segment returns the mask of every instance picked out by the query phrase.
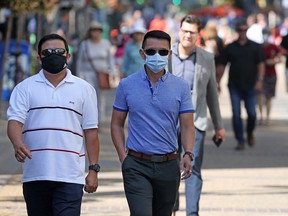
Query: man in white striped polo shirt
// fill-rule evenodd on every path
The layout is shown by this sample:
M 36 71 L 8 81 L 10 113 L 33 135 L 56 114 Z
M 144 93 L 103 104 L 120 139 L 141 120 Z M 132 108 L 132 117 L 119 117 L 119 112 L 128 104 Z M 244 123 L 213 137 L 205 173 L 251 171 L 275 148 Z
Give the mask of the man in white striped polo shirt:
M 16 159 L 23 164 L 23 192 L 27 207 L 28 216 L 80 215 L 83 192 L 83 185 L 85 191 L 89 193 L 96 192 L 98 185 L 98 173 L 100 168 L 98 161 L 99 152 L 97 99 L 95 89 L 85 81 L 73 75 L 67 66 L 70 56 L 67 43 L 64 38 L 56 34 L 50 34 L 43 37 L 38 43 L 38 60 L 43 68 L 39 73 L 24 80 L 15 87 L 11 95 L 9 107 L 7 111 L 8 121 L 8 135 L 14 147 Z M 89 172 L 85 180 L 85 152 L 87 152 L 89 164 Z

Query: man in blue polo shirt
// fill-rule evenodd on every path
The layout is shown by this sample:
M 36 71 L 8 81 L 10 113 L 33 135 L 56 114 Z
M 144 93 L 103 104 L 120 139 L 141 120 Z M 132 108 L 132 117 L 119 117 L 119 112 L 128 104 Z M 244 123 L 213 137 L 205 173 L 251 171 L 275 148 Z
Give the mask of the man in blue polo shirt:
M 111 122 L 111 130 L 112 138 L 122 164 L 122 169 L 125 192 L 131 215 L 144 216 L 155 215 L 170 216 L 172 212 L 180 182 L 180 179 L 185 179 L 191 176 L 192 169 L 191 162 L 193 158 L 192 152 L 194 143 L 194 129 L 193 118 L 194 108 L 191 102 L 191 97 L 189 85 L 186 81 L 173 75 L 165 70 L 171 54 L 170 47 L 171 39 L 169 35 L 162 31 L 155 30 L 147 33 L 144 37 L 141 50 L 139 52 L 146 63 L 139 71 L 126 78 L 122 79 L 117 90 Z M 183 159 L 179 167 L 176 125 L 179 119 L 182 133 L 182 139 L 184 151 Z M 128 137 L 125 145 L 124 125 L 128 113 L 129 116 L 128 121 Z

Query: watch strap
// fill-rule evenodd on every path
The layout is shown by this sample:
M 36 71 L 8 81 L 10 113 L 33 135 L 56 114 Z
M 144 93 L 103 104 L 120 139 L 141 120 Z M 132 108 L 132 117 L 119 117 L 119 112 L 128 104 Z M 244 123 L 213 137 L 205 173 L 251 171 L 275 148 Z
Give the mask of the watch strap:
M 186 151 L 185 153 L 184 151 L 183 157 L 184 159 L 185 155 L 188 155 L 190 158 L 192 162 L 194 159 L 194 154 L 192 152 Z

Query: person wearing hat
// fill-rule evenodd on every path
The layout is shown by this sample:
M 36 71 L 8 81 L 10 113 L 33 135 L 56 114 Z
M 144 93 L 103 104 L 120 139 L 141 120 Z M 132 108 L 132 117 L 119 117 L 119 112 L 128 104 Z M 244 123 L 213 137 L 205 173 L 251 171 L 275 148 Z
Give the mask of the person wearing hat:
M 123 77 L 126 77 L 137 71 L 143 66 L 144 62 L 144 61 L 139 53 L 144 35 L 147 31 L 146 28 L 141 25 L 135 25 L 131 27 L 130 32 L 130 39 L 125 46 L 123 61 L 123 63 L 121 67 L 121 72 Z
M 101 87 L 97 73 L 113 73 L 115 65 L 113 55 L 111 51 L 111 45 L 110 41 L 106 39 L 101 37 L 103 30 L 102 26 L 98 21 L 93 21 L 87 31 L 87 35 L 85 39 L 81 43 L 79 48 L 77 62 L 76 71 L 78 76 L 82 78 L 88 82 L 96 89 L 97 93 L 98 103 L 99 120 L 100 124 L 106 117 L 105 111 L 106 97 L 106 91 Z

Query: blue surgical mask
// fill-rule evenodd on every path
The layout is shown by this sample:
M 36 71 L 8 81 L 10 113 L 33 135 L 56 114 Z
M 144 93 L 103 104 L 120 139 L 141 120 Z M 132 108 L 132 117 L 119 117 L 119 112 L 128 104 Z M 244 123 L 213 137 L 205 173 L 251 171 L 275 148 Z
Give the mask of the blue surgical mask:
M 155 53 L 155 54 L 151 56 L 152 55 L 146 55 L 146 64 L 149 68 L 149 69 L 155 73 L 157 73 L 161 71 L 167 66 L 168 62 L 168 55 L 166 56 L 162 56 L 157 53 Z

